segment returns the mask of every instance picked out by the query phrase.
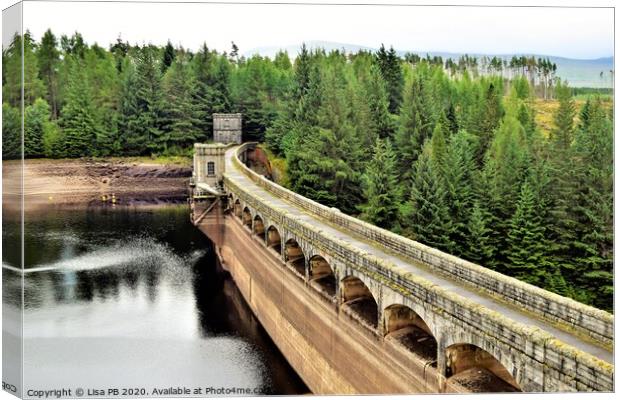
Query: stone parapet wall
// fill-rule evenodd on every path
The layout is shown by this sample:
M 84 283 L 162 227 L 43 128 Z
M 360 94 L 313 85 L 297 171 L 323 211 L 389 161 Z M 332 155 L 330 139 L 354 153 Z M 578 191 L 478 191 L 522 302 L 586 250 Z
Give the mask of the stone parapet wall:
M 336 209 L 327 207 L 284 188 L 250 170 L 235 157 L 234 161 L 249 178 L 262 187 L 282 198 L 338 226 L 349 230 L 394 252 L 430 266 L 436 271 L 514 304 L 536 315 L 579 331 L 598 341 L 611 345 L 613 341 L 613 315 L 606 312 L 515 279 L 443 252 L 347 215 Z M 247 143 L 237 149 L 237 154 L 242 153 L 255 144 Z

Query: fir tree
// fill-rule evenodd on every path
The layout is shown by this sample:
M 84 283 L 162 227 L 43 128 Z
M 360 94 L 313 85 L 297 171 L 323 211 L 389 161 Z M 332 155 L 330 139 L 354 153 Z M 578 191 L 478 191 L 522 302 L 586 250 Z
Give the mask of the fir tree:
M 307 92 L 310 86 L 311 62 L 310 55 L 304 42 L 298 56 L 295 60 L 295 72 L 296 92 L 295 99 L 300 100 Z
M 24 157 L 39 157 L 44 154 L 43 143 L 43 137 L 44 133 L 48 128 L 50 116 L 50 110 L 46 101 L 42 99 L 37 99 L 33 105 L 26 107 L 24 119 Z
M 2 153 L 3 159 L 13 159 L 22 157 L 22 120 L 19 108 L 11 107 L 6 101 L 2 106 Z
M 201 139 L 210 138 L 213 130 L 212 119 L 212 114 L 215 113 L 214 101 L 215 95 L 213 87 L 214 79 L 214 68 L 216 55 L 210 51 L 205 43 L 197 54 L 193 57 L 192 62 L 193 74 L 195 78 L 195 90 L 194 94 L 197 107 L 197 118 L 198 116 L 197 126 L 201 132 Z
M 386 51 L 385 47 L 382 43 L 381 47 L 377 53 L 377 61 L 381 74 L 387 83 L 387 88 L 389 96 L 389 109 L 391 113 L 397 113 L 400 107 L 400 104 L 402 100 L 402 92 L 404 84 L 404 80 L 400 60 L 392 46 L 389 51 Z
M 500 255 L 507 247 L 507 237 L 510 219 L 515 211 L 515 202 L 505 200 L 519 198 L 520 188 L 527 175 L 527 170 L 530 163 L 530 155 L 525 143 L 525 133 L 523 128 L 513 116 L 507 116 L 502 122 L 492 143 L 486 155 L 486 161 L 480 183 L 486 185 L 479 193 L 480 204 L 487 206 L 492 215 L 493 239 Z M 507 261 L 498 259 L 499 266 Z
M 433 166 L 431 145 L 428 141 L 421 155 L 415 163 L 414 168 L 410 199 L 401 212 L 401 220 L 406 233 L 416 240 L 433 247 L 449 252 L 454 249 L 454 244 L 451 239 L 452 227 L 450 218 L 445 200 L 446 193 L 443 185 Z
M 398 219 L 398 213 L 401 199 L 395 154 L 389 140 L 377 139 L 373 151 L 373 157 L 366 167 L 363 177 L 364 189 L 364 198 L 366 202 L 362 207 L 362 218 L 380 227 L 388 229 L 394 226 Z
M 602 109 L 600 101 L 591 105 L 587 129 L 578 132 L 575 141 L 575 150 L 577 158 L 577 167 L 574 173 L 578 185 L 576 212 L 578 222 L 575 265 L 577 266 L 575 279 L 583 290 L 587 292 L 587 299 L 598 307 L 609 310 L 613 309 L 613 125 Z
M 46 86 L 47 90 L 47 101 L 51 108 L 51 114 L 54 119 L 58 117 L 59 108 L 58 87 L 58 74 L 57 70 L 60 62 L 60 54 L 57 48 L 58 44 L 57 40 L 53 33 L 48 29 L 45 33 L 41 41 L 41 44 L 37 52 L 37 56 L 39 68 L 39 74 Z
M 14 107 L 21 107 L 22 95 L 23 88 L 23 100 L 25 105 L 30 105 L 38 98 L 42 98 L 46 97 L 46 90 L 44 82 L 39 77 L 39 69 L 36 54 L 35 56 L 36 44 L 27 30 L 23 36 L 15 35 L 12 42 L 6 50 L 3 50 L 3 101 L 8 103 Z
M 385 85 L 385 82 L 381 76 L 380 72 L 376 66 L 372 65 L 367 79 L 365 82 L 363 94 L 368 104 L 370 115 L 371 124 L 370 128 L 377 137 L 384 138 L 392 138 L 394 129 L 393 122 L 389 110 L 389 100 Z
M 508 274 L 524 281 L 540 286 L 546 275 L 547 260 L 545 258 L 545 230 L 540 217 L 537 205 L 537 195 L 532 188 L 529 182 L 525 181 L 521 188 L 515 212 L 510 220 L 506 253 L 508 263 L 506 267 Z
M 176 55 L 176 51 L 169 39 L 166 45 L 163 50 L 163 54 L 161 64 L 161 70 L 162 74 L 166 72 L 166 71 L 172 64 L 175 59 Z
M 135 69 L 129 66 L 125 72 L 121 95 L 121 102 L 120 106 L 121 112 L 120 124 L 121 138 L 121 146 L 128 155 L 137 155 L 148 154 L 149 150 L 153 152 L 163 151 L 165 147 L 165 141 L 161 139 L 162 113 L 162 96 L 159 69 L 155 57 L 154 49 L 146 47 L 139 50 L 135 62 Z
M 467 234 L 463 243 L 462 252 L 463 257 L 475 263 L 488 267 L 494 265 L 493 261 L 496 249 L 491 239 L 492 231 L 489 226 L 491 219 L 487 211 L 476 201 L 474 201 L 466 228 Z
M 444 172 L 443 170 L 445 165 L 447 154 L 447 146 L 443 129 L 441 123 L 436 124 L 436 125 L 431 138 L 431 159 L 434 168 L 441 180 L 444 178 Z
M 476 170 L 474 156 L 474 138 L 462 130 L 451 137 L 441 165 L 440 170 L 446 191 L 446 201 L 453 226 L 453 234 L 452 239 L 456 245 L 454 253 L 458 255 L 465 254 L 468 248 L 467 242 L 470 235 L 468 227 L 470 222 L 474 197 L 474 174 Z M 476 226 L 476 233 L 482 235 L 480 229 Z M 477 216 L 480 220 L 483 216 Z
M 477 132 L 479 136 L 477 158 L 480 163 L 492 140 L 494 132 L 500 124 L 504 111 L 501 102 L 501 90 L 492 82 L 487 86 L 481 109 L 481 117 L 479 125 L 473 132 Z
M 555 128 L 551 132 L 551 140 L 554 146 L 562 151 L 569 149 L 574 138 L 574 129 L 575 107 L 568 85 L 559 82 L 555 89 L 556 96 L 560 106 L 554 115 Z
M 575 110 L 569 87 L 559 82 L 556 88 L 556 95 L 559 102 L 559 106 L 554 115 L 555 126 L 550 133 L 550 151 L 551 183 L 550 187 L 551 199 L 548 224 L 549 236 L 549 251 L 552 255 L 555 264 L 560 268 L 559 273 L 562 275 L 575 278 L 579 273 L 574 262 L 577 244 L 576 229 L 579 223 L 574 210 L 574 199 L 576 195 L 577 187 L 574 178 L 574 149 L 572 145 L 574 141 L 574 124 Z
M 165 152 L 171 151 L 176 154 L 180 149 L 190 147 L 201 135 L 200 126 L 200 112 L 195 100 L 195 83 L 190 68 L 187 53 L 179 52 L 163 79 L 164 106 L 162 114 L 162 133 L 155 138 L 155 145 Z
M 92 155 L 95 151 L 96 138 L 100 131 L 101 127 L 96 115 L 96 111 L 93 103 L 91 90 L 80 62 L 78 60 L 71 68 L 71 84 L 68 89 L 66 102 L 61 113 L 62 117 L 60 122 L 64 132 L 65 138 L 65 152 L 68 157 L 80 157 Z
M 66 140 L 63 132 L 56 123 L 52 122 L 47 125 L 42 137 L 43 145 L 43 149 L 45 157 L 52 158 L 62 158 L 67 156 L 66 151 L 65 144 Z
M 398 150 L 400 163 L 400 172 L 405 179 L 411 175 L 411 167 L 418 157 L 424 143 L 426 139 L 430 137 L 429 129 L 433 129 L 430 125 L 430 121 L 423 121 L 422 99 L 420 95 L 422 91 L 422 83 L 418 78 L 414 78 L 411 84 L 406 89 L 399 119 L 399 127 L 395 137 L 395 143 Z

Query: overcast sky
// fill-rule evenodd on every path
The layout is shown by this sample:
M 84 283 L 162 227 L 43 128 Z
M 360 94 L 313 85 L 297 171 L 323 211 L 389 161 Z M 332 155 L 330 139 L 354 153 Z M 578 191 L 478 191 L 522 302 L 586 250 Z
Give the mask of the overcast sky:
M 131 43 L 144 43 L 163 44 L 169 39 L 175 44 L 196 50 L 205 40 L 210 48 L 229 50 L 232 39 L 243 53 L 254 48 L 268 46 L 285 46 L 307 41 L 319 40 L 378 47 L 382 42 L 399 50 L 463 52 L 492 54 L 523 53 L 552 55 L 576 58 L 595 58 L 613 55 L 614 25 L 613 8 L 550 8 L 346 6 L 205 4 L 65 3 L 25 2 L 24 7 L 24 27 L 30 30 L 38 40 L 48 27 L 58 35 L 80 31 L 87 42 L 107 46 L 120 35 Z

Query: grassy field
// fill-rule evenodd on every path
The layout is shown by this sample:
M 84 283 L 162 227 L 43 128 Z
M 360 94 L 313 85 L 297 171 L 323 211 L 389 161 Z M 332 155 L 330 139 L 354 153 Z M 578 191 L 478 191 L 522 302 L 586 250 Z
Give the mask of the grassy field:
M 554 127 L 553 116 L 559 105 L 558 100 L 551 100 L 535 99 L 535 106 L 536 112 L 535 119 L 537 124 L 545 136 L 548 136 L 550 132 Z M 575 96 L 575 102 L 577 113 L 575 120 L 577 123 L 579 113 L 588 96 Z M 602 96 L 603 103 L 606 108 L 611 108 L 613 103 L 611 97 L 606 98 Z

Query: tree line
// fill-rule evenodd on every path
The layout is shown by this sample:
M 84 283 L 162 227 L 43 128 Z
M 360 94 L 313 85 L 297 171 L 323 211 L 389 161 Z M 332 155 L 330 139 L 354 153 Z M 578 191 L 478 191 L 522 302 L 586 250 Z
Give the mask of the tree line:
M 212 130 L 211 114 L 222 112 L 242 112 L 244 116 L 244 131 L 249 139 L 259 139 L 273 118 L 291 80 L 292 66 L 287 54 L 282 53 L 274 60 L 257 56 L 247 60 L 239 56 L 234 42 L 230 54 L 210 50 L 205 44 L 195 53 L 168 43 L 164 48 L 151 45 L 130 45 L 120 39 L 108 49 L 86 43 L 79 33 L 58 39 L 49 29 L 38 43 L 27 33 L 15 37 L 10 46 L 3 50 L 3 104 L 4 120 L 3 157 L 8 158 L 20 157 L 21 50 L 24 55 L 24 152 L 26 157 L 65 157 L 143 155 L 189 155 L 194 142 L 210 140 Z
M 594 95 L 578 110 L 570 88 L 555 78 L 552 92 L 559 103 L 551 133 L 543 132 L 535 121 L 536 86 L 527 74 L 473 74 L 466 68 L 453 75 L 442 61 L 399 55 L 383 46 L 377 52 L 361 51 L 351 55 L 341 51 L 308 50 L 304 45 L 293 62 L 285 51 L 272 59 L 260 56 L 242 57 L 233 42 L 230 53 L 219 53 L 204 46 L 195 53 L 176 46 L 130 45 L 120 39 L 108 49 L 86 44 L 79 33 L 58 39 L 49 30 L 38 43 L 27 32 L 3 52 L 3 157 L 19 158 L 20 111 L 21 40 L 24 48 L 24 152 L 27 157 L 61 157 L 190 154 L 193 142 L 211 140 L 213 112 L 242 112 L 244 139 L 262 141 L 286 163 L 289 186 L 298 193 L 434 247 L 555 292 L 610 311 L 613 306 L 613 114 L 609 106 Z

